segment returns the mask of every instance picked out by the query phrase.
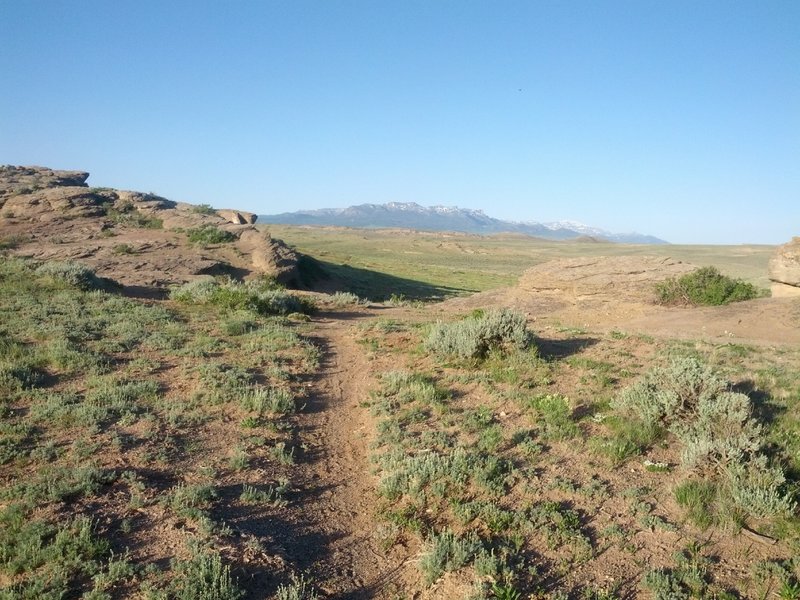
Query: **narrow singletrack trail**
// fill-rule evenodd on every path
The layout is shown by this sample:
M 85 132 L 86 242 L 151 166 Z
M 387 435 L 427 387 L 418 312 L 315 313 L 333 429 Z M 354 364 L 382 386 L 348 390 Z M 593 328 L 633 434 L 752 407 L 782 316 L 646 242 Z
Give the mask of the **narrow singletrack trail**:
M 355 338 L 355 319 L 324 315 L 315 319 L 312 339 L 322 351 L 318 375 L 309 384 L 305 423 L 300 435 L 305 445 L 304 459 L 298 467 L 305 482 L 302 503 L 303 524 L 297 537 L 284 541 L 286 549 L 299 566 L 310 575 L 325 597 L 358 599 L 395 597 L 403 575 L 414 566 L 405 547 L 381 548 L 379 536 L 380 524 L 377 515 L 377 477 L 370 459 L 370 445 L 374 431 L 369 411 L 363 404 L 367 400 L 376 375 Z

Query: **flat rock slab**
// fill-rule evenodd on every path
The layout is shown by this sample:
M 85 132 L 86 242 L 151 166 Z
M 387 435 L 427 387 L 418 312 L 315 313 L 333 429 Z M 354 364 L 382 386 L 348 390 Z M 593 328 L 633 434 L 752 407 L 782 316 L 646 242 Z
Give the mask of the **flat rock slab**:
M 651 294 L 655 284 L 671 277 L 680 276 L 695 269 L 695 266 L 667 257 L 631 256 L 609 257 L 594 257 L 560 259 L 546 262 L 527 270 L 520 278 L 518 286 L 521 290 L 534 291 L 556 291 L 567 292 L 577 295 L 594 295 L 600 293 L 612 293 L 616 290 L 624 291 L 627 297 L 630 292 L 641 294 L 645 292 Z

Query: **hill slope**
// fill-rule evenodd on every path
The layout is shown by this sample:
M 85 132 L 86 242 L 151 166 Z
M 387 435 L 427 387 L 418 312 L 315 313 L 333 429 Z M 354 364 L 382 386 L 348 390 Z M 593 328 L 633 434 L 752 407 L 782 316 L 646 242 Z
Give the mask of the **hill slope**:
M 295 276 L 297 257 L 286 245 L 254 227 L 255 215 L 232 210 L 215 210 L 210 207 L 176 202 L 150 194 L 106 188 L 89 187 L 86 183 L 89 173 L 76 171 L 59 171 L 41 167 L 1 166 L 0 171 L 0 243 L 15 254 L 48 260 L 79 260 L 103 276 L 111 277 L 125 285 L 160 287 L 183 282 L 201 274 L 230 274 L 238 277 L 261 273 L 290 284 Z

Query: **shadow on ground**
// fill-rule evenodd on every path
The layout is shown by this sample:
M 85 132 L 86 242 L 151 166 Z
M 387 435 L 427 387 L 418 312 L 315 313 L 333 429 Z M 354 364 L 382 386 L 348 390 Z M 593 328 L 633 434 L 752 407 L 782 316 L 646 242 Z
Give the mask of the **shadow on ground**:
M 439 301 L 452 297 L 477 292 L 474 290 L 434 285 L 421 281 L 397 277 L 376 271 L 323 261 L 303 255 L 298 262 L 299 278 L 297 286 L 330 293 L 341 292 L 350 292 L 367 299 L 380 302 L 394 297 L 415 301 Z
M 535 342 L 541 357 L 547 360 L 559 360 L 567 358 L 580 352 L 584 349 L 597 344 L 600 340 L 596 338 L 587 337 L 563 339 L 551 339 L 536 337 Z

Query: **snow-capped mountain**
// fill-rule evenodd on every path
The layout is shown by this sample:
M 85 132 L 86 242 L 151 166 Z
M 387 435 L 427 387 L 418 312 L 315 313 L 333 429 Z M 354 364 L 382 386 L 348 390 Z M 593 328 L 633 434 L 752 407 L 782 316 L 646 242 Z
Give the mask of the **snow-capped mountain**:
M 568 221 L 549 223 L 504 221 L 490 217 L 481 210 L 465 209 L 456 207 L 438 206 L 424 207 L 416 203 L 391 202 L 384 204 L 365 204 L 343 208 L 332 208 L 268 215 L 259 215 L 258 222 L 265 223 L 299 225 L 340 226 L 360 228 L 402 228 L 427 231 L 457 231 L 469 233 L 486 234 L 509 232 L 523 234 L 547 239 L 564 240 L 585 237 L 624 243 L 661 244 L 668 242 L 652 236 L 635 233 L 614 233 L 579 223 Z

